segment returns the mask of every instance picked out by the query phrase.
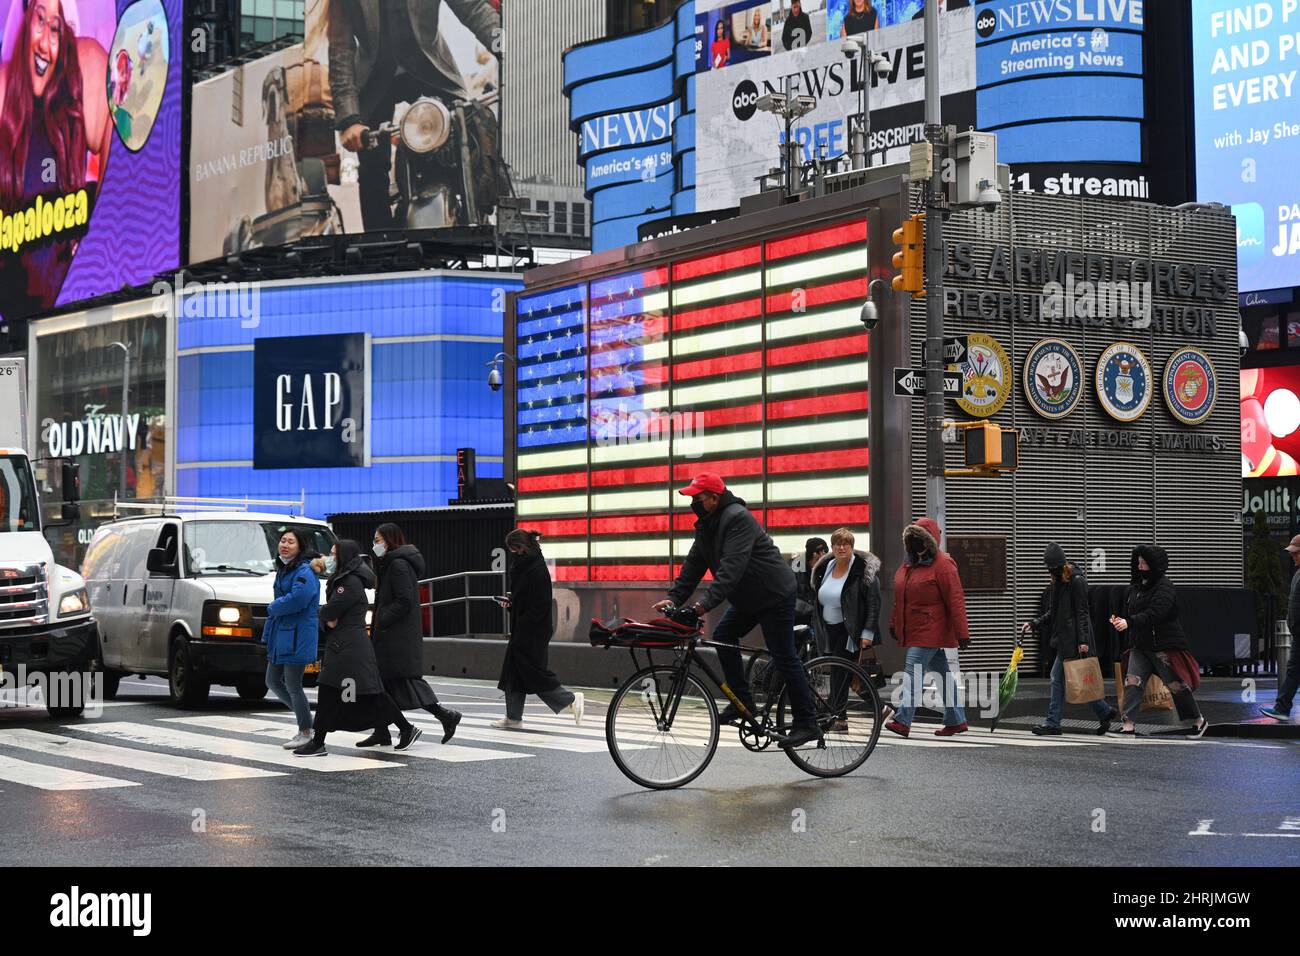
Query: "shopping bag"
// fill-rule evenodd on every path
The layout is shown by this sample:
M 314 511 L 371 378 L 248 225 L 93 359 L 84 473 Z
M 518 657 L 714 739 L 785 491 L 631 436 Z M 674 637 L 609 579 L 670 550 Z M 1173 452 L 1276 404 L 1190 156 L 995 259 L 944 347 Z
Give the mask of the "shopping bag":
M 1104 699 L 1104 687 L 1099 663 L 1096 657 L 1089 656 L 1064 661 L 1064 672 L 1066 684 L 1066 701 L 1073 704 L 1081 704 Z
M 1151 674 L 1146 685 L 1140 711 L 1165 711 L 1174 709 L 1174 702 L 1171 693 L 1166 685 L 1158 675 Z

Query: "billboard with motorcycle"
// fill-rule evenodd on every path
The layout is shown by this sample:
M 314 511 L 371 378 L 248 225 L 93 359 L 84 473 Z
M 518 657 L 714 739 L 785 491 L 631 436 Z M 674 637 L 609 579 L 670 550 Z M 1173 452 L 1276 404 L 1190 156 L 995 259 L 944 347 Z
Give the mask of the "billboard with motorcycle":
M 501 48 L 499 0 L 393 0 L 308 0 L 304 42 L 195 86 L 191 154 L 191 262 L 198 262 L 318 235 L 489 225 L 495 213 L 499 191 L 498 59 Z

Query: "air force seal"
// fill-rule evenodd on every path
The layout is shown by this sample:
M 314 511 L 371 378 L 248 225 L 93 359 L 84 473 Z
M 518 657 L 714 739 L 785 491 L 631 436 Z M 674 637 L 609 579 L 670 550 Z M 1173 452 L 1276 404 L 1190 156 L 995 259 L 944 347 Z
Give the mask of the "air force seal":
M 1069 415 L 1075 408 L 1083 394 L 1083 379 L 1081 362 L 1072 347 L 1061 339 L 1042 339 L 1031 348 L 1024 364 L 1023 375 L 1025 396 L 1032 409 L 1047 419 L 1059 419 Z
M 1163 378 L 1163 392 L 1167 406 L 1175 418 L 1188 425 L 1196 425 L 1208 418 L 1214 407 L 1217 395 L 1217 381 L 1213 366 L 1208 356 L 1197 349 L 1185 348 L 1174 353 L 1166 365 Z
M 1099 401 L 1107 413 L 1120 422 L 1133 422 L 1143 415 L 1151 399 L 1152 387 L 1152 369 L 1149 362 L 1137 346 L 1127 342 L 1117 342 L 1103 351 L 1096 367 L 1096 388 Z
M 958 406 L 970 415 L 985 418 L 993 416 L 1002 408 L 1010 394 L 1011 386 L 1011 366 L 1007 355 L 999 343 L 990 336 L 979 333 L 968 334 L 967 360 L 960 367 L 962 378 L 962 394 L 957 400 Z

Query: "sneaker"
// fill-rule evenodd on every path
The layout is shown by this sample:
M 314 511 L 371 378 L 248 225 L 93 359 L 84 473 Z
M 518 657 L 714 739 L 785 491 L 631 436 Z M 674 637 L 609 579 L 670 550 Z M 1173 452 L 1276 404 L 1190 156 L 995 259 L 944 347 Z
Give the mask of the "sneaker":
M 1279 708 L 1275 706 L 1273 707 L 1266 707 L 1260 708 L 1260 714 L 1278 721 L 1289 721 L 1290 717 L 1289 712 L 1284 712 Z
M 1188 733 L 1188 738 L 1199 738 L 1203 737 L 1208 729 L 1208 720 L 1202 717 L 1199 724 L 1192 727 Z
M 390 735 L 386 733 L 372 733 L 369 737 L 357 742 L 354 746 L 361 748 L 365 748 L 377 746 L 392 746 L 392 739 Z
M 288 750 L 295 750 L 302 747 L 312 740 L 312 734 L 304 732 L 300 730 L 292 739 L 282 744 L 282 748 Z
M 518 730 L 523 729 L 525 723 L 521 720 L 513 720 L 507 717 L 503 717 L 490 723 L 489 726 L 495 729 Z
M 329 755 L 324 743 L 316 743 L 313 738 L 309 738 L 305 744 L 294 749 L 293 753 L 297 756 L 303 757 L 320 756 Z
M 849 729 L 849 725 L 847 720 L 835 720 L 829 729 L 832 733 L 847 733 Z
M 823 738 L 822 732 L 816 725 L 806 727 L 798 727 L 792 728 L 791 732 L 783 738 L 777 739 L 778 747 L 785 749 L 793 749 L 815 741 L 820 742 Z
M 457 727 L 463 716 L 460 712 L 447 708 L 442 708 L 440 712 L 436 715 L 440 722 L 444 733 L 440 743 L 446 744 L 454 735 Z
M 968 732 L 969 728 L 967 723 L 964 722 L 957 725 L 945 726 L 934 732 L 936 737 L 948 737 Z
M 890 720 L 885 726 L 886 729 L 899 736 L 905 738 L 909 736 L 910 732 L 910 727 L 895 720 Z
M 1041 736 L 1058 736 L 1063 734 L 1062 729 L 1058 726 L 1047 724 L 1043 724 L 1032 727 L 1031 731 L 1034 735 Z
M 408 724 L 407 728 L 401 731 L 398 742 L 394 749 L 398 751 L 403 751 L 407 749 L 421 737 L 423 732 L 421 728 L 413 724 Z
M 583 693 L 578 692 L 574 694 L 574 702 L 566 708 L 566 712 L 571 713 L 577 726 L 581 726 L 585 707 L 585 698 Z
M 1105 717 L 1100 719 L 1099 728 L 1095 731 L 1095 735 L 1102 736 L 1110 732 L 1111 727 L 1114 722 L 1120 718 L 1120 713 L 1116 710 L 1112 709 L 1110 713 Z

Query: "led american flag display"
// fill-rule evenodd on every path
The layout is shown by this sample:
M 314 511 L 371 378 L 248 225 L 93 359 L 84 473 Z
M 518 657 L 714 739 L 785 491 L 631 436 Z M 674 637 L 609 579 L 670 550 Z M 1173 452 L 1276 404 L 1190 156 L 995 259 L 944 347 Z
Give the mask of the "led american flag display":
M 579 283 L 520 295 L 516 306 L 518 510 L 520 525 L 541 531 L 558 580 L 670 581 L 691 545 L 695 519 L 687 499 L 674 493 L 700 471 L 716 471 L 761 520 L 783 552 L 801 555 L 805 538 L 849 526 L 859 548 L 869 547 L 867 337 L 857 317 L 867 294 L 867 223 L 853 220 Z

